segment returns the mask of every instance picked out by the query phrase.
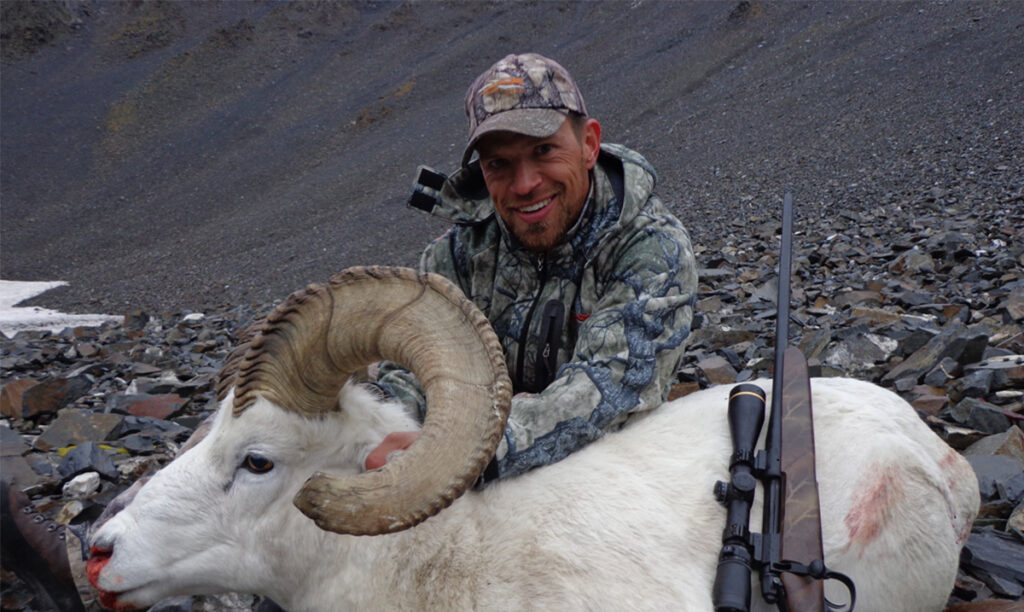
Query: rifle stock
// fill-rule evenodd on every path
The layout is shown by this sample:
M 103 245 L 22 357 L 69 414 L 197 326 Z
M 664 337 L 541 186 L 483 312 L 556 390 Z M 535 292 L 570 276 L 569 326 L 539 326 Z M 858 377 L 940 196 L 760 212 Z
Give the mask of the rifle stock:
M 783 400 L 780 406 L 782 442 L 786 449 L 782 456 L 785 507 L 783 512 L 780 539 L 780 558 L 802 561 L 823 560 L 820 509 L 816 477 L 814 439 L 810 386 L 806 358 L 797 348 L 788 348 L 783 355 Z M 786 607 L 789 612 L 823 612 L 825 608 L 823 581 L 810 576 L 802 576 L 787 572 L 779 575 L 785 593 Z

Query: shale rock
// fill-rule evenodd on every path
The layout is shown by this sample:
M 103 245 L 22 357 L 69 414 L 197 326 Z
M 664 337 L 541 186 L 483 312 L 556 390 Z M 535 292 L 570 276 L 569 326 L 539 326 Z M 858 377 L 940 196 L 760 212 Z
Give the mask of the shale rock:
M 981 529 L 973 532 L 965 546 L 962 555 L 966 564 L 973 569 L 974 575 L 981 579 L 996 595 L 1017 599 L 1024 595 L 1024 547 L 1015 536 L 990 529 Z

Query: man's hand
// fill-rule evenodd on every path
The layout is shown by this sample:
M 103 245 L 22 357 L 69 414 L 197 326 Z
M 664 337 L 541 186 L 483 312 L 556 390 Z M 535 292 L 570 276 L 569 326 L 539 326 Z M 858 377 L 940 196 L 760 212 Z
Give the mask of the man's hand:
M 377 469 L 385 465 L 394 453 L 399 453 L 409 448 L 419 435 L 420 431 L 409 431 L 407 432 L 393 432 L 387 435 L 384 439 L 368 456 L 366 460 L 365 465 L 367 471 Z

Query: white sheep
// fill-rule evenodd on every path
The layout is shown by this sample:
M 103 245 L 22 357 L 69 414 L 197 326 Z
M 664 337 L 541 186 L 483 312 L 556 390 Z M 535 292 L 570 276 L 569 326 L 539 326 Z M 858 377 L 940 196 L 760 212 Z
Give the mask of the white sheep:
M 145 606 L 172 595 L 239 591 L 264 593 L 289 610 L 524 609 L 708 610 L 726 512 L 713 496 L 714 482 L 727 479 L 731 444 L 726 417 L 728 387 L 709 389 L 666 404 L 557 463 L 458 497 L 470 486 L 495 448 L 507 411 L 509 387 L 499 346 L 483 317 L 446 282 L 399 269 L 354 269 L 286 304 L 251 344 L 245 360 L 232 364 L 234 389 L 222 403 L 208 435 L 151 479 L 124 508 L 94 532 L 90 577 L 109 607 Z M 956 575 L 959 554 L 979 505 L 977 481 L 968 464 L 924 425 L 909 404 L 873 384 L 843 379 L 812 380 L 823 538 L 827 565 L 857 582 L 859 610 L 939 610 L 944 605 Z M 360 473 L 367 454 L 387 433 L 418 426 L 398 405 L 382 402 L 359 385 L 340 386 L 360 364 L 387 357 L 410 365 L 425 384 L 430 414 L 415 445 L 378 471 Z M 374 298 L 369 282 L 386 284 L 392 297 Z M 841 601 L 846 591 L 826 586 L 827 595 Z M 752 528 L 760 530 L 758 498 Z M 768 609 L 755 594 L 754 609 Z

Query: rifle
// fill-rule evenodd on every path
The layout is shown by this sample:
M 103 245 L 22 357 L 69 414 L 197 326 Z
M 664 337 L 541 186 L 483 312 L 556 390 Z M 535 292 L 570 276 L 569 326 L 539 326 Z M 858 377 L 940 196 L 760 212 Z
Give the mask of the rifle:
M 798 349 L 788 347 L 788 332 L 792 246 L 792 193 L 786 193 L 783 205 L 782 240 L 779 273 L 778 304 L 772 406 L 764 451 L 754 451 L 764 421 L 765 393 L 760 387 L 750 384 L 737 385 L 730 392 L 728 417 L 734 450 L 730 460 L 730 482 L 716 482 L 714 491 L 717 499 L 727 507 L 727 519 L 712 596 L 716 612 L 748 612 L 750 605 L 750 575 L 755 568 L 760 574 L 762 598 L 783 612 L 822 612 L 826 609 L 842 609 L 824 599 L 823 580 L 836 578 L 847 587 L 851 596 L 847 612 L 854 612 L 855 586 L 847 576 L 830 570 L 824 565 L 817 486 L 815 477 L 813 429 L 807 361 Z M 762 480 L 764 493 L 761 535 L 749 532 L 749 516 L 757 480 Z M 783 440 L 798 447 L 783 453 Z

